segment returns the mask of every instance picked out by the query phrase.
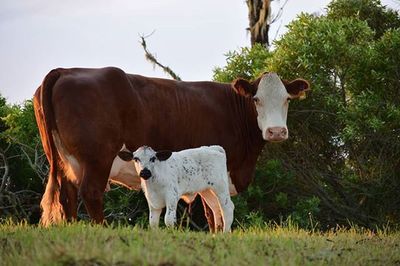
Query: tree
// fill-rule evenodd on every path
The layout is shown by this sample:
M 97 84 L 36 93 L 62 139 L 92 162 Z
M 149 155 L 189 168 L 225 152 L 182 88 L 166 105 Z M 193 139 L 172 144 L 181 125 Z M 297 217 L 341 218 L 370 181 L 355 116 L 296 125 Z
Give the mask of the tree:
M 381 4 L 380 0 L 337 0 L 331 2 L 328 7 L 328 12 L 327 17 L 333 19 L 351 18 L 355 18 L 366 22 L 371 29 L 375 31 L 375 38 L 380 38 L 387 30 L 394 29 L 400 27 L 400 18 L 398 12 L 394 10 L 387 9 Z
M 226 57 L 227 65 L 224 67 L 215 67 L 214 72 L 213 79 L 220 82 L 230 82 L 235 79 L 239 77 L 246 79 L 253 79 L 259 76 L 265 69 L 266 63 L 271 57 L 271 53 L 262 45 L 257 43 L 252 48 L 246 47 L 242 48 L 238 51 L 234 51 L 226 53 Z
M 324 225 L 345 224 L 350 220 L 355 223 L 368 226 L 400 221 L 399 202 L 396 191 L 400 191 L 399 164 L 400 153 L 399 112 L 400 91 L 398 62 L 400 49 L 399 29 L 393 29 L 393 23 L 381 25 L 370 23 L 369 16 L 352 16 L 347 14 L 363 14 L 365 7 L 377 10 L 381 21 L 396 21 L 400 18 L 396 12 L 382 8 L 379 1 L 362 1 L 366 5 L 353 5 L 349 11 L 343 1 L 339 0 L 330 4 L 327 15 L 321 16 L 303 14 L 289 25 L 289 31 L 276 44 L 276 49 L 263 59 L 266 64 L 251 64 L 253 55 L 267 53 L 262 47 L 255 47 L 228 54 L 227 66 L 216 68 L 214 78 L 221 81 L 227 81 L 234 75 L 256 78 L 253 74 L 268 71 L 278 72 L 285 79 L 301 77 L 311 81 L 312 91 L 305 101 L 291 103 L 288 122 L 291 137 L 289 141 L 278 145 L 267 144 L 257 167 L 255 183 L 248 191 L 240 196 L 247 203 L 238 205 L 245 211 L 256 210 L 265 218 L 279 219 L 280 215 L 289 216 L 303 226 L 311 226 L 311 221 L 316 218 Z M 375 26 L 379 26 L 382 34 L 378 36 Z
M 270 25 L 278 20 L 282 16 L 283 10 L 288 0 L 283 3 L 274 17 L 272 15 L 271 2 L 274 0 L 246 0 L 248 8 L 249 27 L 248 29 L 250 33 L 251 37 L 251 46 L 254 46 L 255 44 L 259 44 L 265 47 L 269 47 L 271 42 L 269 37 L 269 33 Z
M 31 101 L 27 101 L 21 106 L 15 105 L 13 106 L 7 105 L 5 99 L 1 97 L 0 114 L 1 119 L 0 124 L 1 129 L 0 136 L 0 161 L 2 172 L 0 191 L 0 201 L 1 217 L 11 217 L 19 219 L 28 219 L 33 222 L 37 221 L 39 216 L 39 201 L 42 189 L 44 178 L 47 172 L 47 164 L 41 147 L 37 129 L 33 114 L 33 107 Z
M 270 24 L 271 13 L 271 9 L 270 0 L 247 0 L 246 2 L 248 7 L 249 29 L 251 36 L 251 44 L 252 46 L 257 43 L 267 47 L 270 45 L 268 35 Z
M 317 116 L 313 114 L 304 118 L 310 124 L 295 135 L 301 136 L 301 142 L 315 143 L 320 141 L 326 145 L 314 146 L 310 153 L 300 152 L 299 156 L 306 154 L 312 159 L 326 165 L 326 169 L 320 168 L 317 172 L 320 176 L 313 174 L 313 180 L 304 176 L 309 184 L 315 184 L 315 189 L 325 206 L 329 206 L 333 212 L 341 211 L 335 216 L 350 217 L 359 223 L 370 224 L 387 221 L 387 216 L 399 220 L 399 214 L 391 202 L 398 203 L 392 189 L 399 189 L 399 172 L 394 172 L 398 163 L 399 151 L 398 131 L 399 125 L 393 118 L 397 117 L 399 96 L 398 73 L 398 67 L 394 60 L 398 59 L 398 52 L 399 39 L 391 23 L 379 25 L 384 37 L 377 35 L 378 31 L 370 26 L 369 17 L 332 17 L 332 14 L 349 14 L 348 10 L 338 8 L 343 1 L 333 1 L 330 6 L 335 12 L 329 9 L 327 16 L 317 17 L 304 15 L 290 25 L 290 32 L 277 42 L 277 49 L 270 66 L 280 73 L 290 76 L 294 73 L 307 77 L 312 81 L 313 89 L 308 106 L 303 103 L 300 108 L 311 108 L 322 114 Z M 381 21 L 396 21 L 400 18 L 396 12 L 382 8 L 379 1 L 362 1 L 365 5 L 357 5 L 360 10 L 354 12 L 361 15 L 365 6 L 373 6 L 380 11 Z M 324 194 L 320 185 L 330 187 Z M 329 198 L 337 199 L 334 205 Z M 384 210 L 379 206 L 388 206 Z M 307 136 L 314 138 L 307 141 Z M 393 19 L 393 13 L 398 16 Z M 298 127 L 303 123 L 299 121 Z

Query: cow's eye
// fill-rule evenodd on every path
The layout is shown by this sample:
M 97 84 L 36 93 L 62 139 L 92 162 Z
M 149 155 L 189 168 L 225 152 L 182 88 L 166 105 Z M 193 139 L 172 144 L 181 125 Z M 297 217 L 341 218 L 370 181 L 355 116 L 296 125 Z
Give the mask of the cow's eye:
M 253 100 L 256 105 L 260 103 L 260 99 L 257 97 L 253 97 Z
M 138 157 L 134 157 L 133 160 L 136 162 L 140 162 L 140 159 Z
M 157 157 L 151 157 L 150 160 L 150 162 L 155 162 L 156 158 Z

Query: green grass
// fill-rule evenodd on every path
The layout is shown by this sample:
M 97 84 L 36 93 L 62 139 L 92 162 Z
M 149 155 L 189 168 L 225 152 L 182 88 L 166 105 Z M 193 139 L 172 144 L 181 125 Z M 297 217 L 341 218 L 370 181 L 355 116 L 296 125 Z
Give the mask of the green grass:
M 345 230 L 343 229 L 325 233 L 317 232 L 310 232 L 291 227 L 268 226 L 243 230 L 237 230 L 230 234 L 209 234 L 209 233 L 162 229 L 153 231 L 136 227 L 114 226 L 107 227 L 97 226 L 81 223 L 45 228 L 22 224 L 2 223 L 0 227 L 0 265 L 127 265 L 265 265 L 400 265 L 400 232 L 379 231 L 375 234 L 367 230 L 355 229 Z

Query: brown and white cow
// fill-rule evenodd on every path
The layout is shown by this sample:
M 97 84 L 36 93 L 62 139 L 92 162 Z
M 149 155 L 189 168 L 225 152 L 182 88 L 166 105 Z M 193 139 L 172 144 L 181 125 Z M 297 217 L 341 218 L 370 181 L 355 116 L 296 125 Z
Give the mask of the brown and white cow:
M 239 78 L 231 84 L 212 82 L 185 82 L 127 74 L 119 69 L 110 67 L 99 69 L 86 69 L 80 68 L 52 70 L 46 77 L 34 96 L 35 114 L 45 152 L 50 164 L 50 173 L 41 204 L 43 211 L 40 223 L 47 225 L 65 220 L 75 219 L 77 215 L 77 197 L 79 191 L 91 219 L 98 223 L 103 222 L 103 195 L 109 179 L 133 189 L 139 189 L 140 181 L 132 164 L 123 161 L 116 155 L 125 144 L 127 150 L 133 151 L 144 144 L 150 146 L 157 150 L 167 149 L 177 151 L 189 148 L 218 144 L 225 149 L 230 177 L 232 194 L 245 190 L 252 180 L 257 159 L 266 141 L 278 142 L 288 139 L 288 130 L 286 124 L 289 99 L 297 98 L 310 88 L 307 81 L 299 79 L 289 82 L 283 81 L 274 73 L 266 73 L 252 83 Z M 212 195 L 204 195 L 203 202 L 207 210 L 209 222 L 213 226 L 212 218 L 219 220 Z

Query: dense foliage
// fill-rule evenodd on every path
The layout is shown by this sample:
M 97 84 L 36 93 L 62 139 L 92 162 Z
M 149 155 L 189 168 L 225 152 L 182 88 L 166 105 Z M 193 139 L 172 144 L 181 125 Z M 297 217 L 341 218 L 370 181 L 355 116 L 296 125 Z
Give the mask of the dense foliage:
M 42 149 L 34 116 L 32 101 L 27 101 L 21 105 L 8 105 L 3 97 L 0 97 L 0 113 L 1 117 L 0 124 L 0 179 L 0 216 L 3 217 L 11 216 L 17 219 L 29 219 L 32 221 L 37 221 L 39 214 L 39 208 L 38 203 L 41 197 L 43 184 L 48 168 Z
M 386 9 L 377 1 L 339 1 L 330 3 L 327 15 L 319 16 L 302 14 L 288 26 L 288 31 L 281 40 L 275 42 L 275 49 L 263 62 L 251 66 L 256 69 L 234 74 L 248 77 L 248 73 L 259 73 L 265 71 L 275 71 L 286 79 L 303 78 L 310 81 L 312 90 L 305 101 L 291 101 L 288 121 L 290 140 L 280 145 L 267 144 L 257 170 L 257 179 L 253 186 L 241 197 L 240 202 L 245 205 L 244 213 L 257 209 L 261 218 L 291 218 L 304 225 L 315 226 L 316 219 L 320 224 L 327 225 L 350 221 L 368 226 L 390 222 L 399 223 L 400 219 L 400 137 L 400 64 L 400 34 L 398 13 Z M 228 54 L 227 66 L 215 70 L 215 80 L 228 82 L 234 77 L 228 76 L 237 61 L 251 60 L 253 54 L 261 54 L 264 48 L 255 46 L 251 51 L 246 50 Z
M 272 219 L 278 222 L 294 222 L 301 226 L 322 229 L 339 224 L 353 223 L 371 227 L 388 223 L 400 223 L 400 99 L 400 17 L 397 12 L 384 8 L 378 0 L 335 0 L 329 5 L 326 15 L 316 15 L 302 14 L 288 26 L 288 32 L 274 44 L 274 49 L 270 51 L 260 45 L 227 53 L 227 65 L 214 69 L 214 81 L 229 82 L 238 77 L 253 79 L 265 71 L 275 71 L 285 79 L 303 78 L 310 81 L 312 90 L 304 101 L 291 101 L 288 119 L 290 137 L 288 141 L 279 145 L 267 143 L 259 161 L 254 182 L 246 192 L 234 198 L 236 226 L 260 224 Z M 0 96 L 0 217 L 26 218 L 36 223 L 40 214 L 38 204 L 44 187 L 48 166 L 42 150 L 34 118 L 32 102 L 11 106 Z M 142 194 L 115 187 L 106 196 L 106 214 L 109 220 L 123 220 L 128 223 L 139 223 L 147 217 L 147 205 Z M 182 208 L 183 217 L 187 216 L 186 210 Z M 85 215 L 81 205 L 80 217 Z M 198 209 L 201 210 L 201 203 L 197 202 Z

